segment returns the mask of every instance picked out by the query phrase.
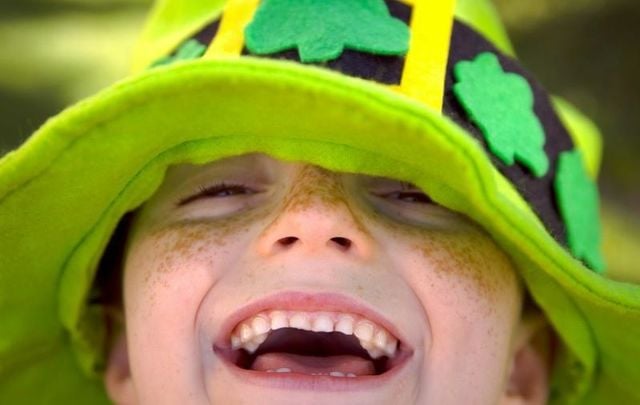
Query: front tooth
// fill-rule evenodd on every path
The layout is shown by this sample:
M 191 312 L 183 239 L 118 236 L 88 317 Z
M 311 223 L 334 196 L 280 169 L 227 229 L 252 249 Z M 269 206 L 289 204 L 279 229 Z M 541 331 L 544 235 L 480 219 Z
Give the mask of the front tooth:
M 306 330 L 311 330 L 311 324 L 309 319 L 305 314 L 297 313 L 292 316 L 289 321 L 290 327 Z
M 344 316 L 340 316 L 338 321 L 335 326 L 335 331 L 340 332 L 344 334 L 349 335 L 353 334 L 354 322 L 354 318 L 350 316 L 346 315 L 342 315 Z
M 315 319 L 312 326 L 312 331 L 317 332 L 333 332 L 333 322 L 329 316 L 325 314 L 319 314 Z
M 274 311 L 270 314 L 271 322 L 271 329 L 274 330 L 282 328 L 286 328 L 289 327 L 289 321 L 287 316 L 284 312 L 280 311 Z
M 279 368 L 275 370 L 278 373 L 290 373 L 292 369 L 284 367 L 283 368 Z
M 361 341 L 361 345 L 364 342 L 369 342 L 372 340 L 374 332 L 374 326 L 370 322 L 365 320 L 360 320 L 356 326 L 354 331 L 354 335 Z
M 266 317 L 262 315 L 258 315 L 253 319 L 251 323 L 253 331 L 255 335 L 261 335 L 266 333 L 271 330 L 271 322 Z
M 345 377 L 345 374 L 341 372 L 337 371 L 331 371 L 329 374 L 334 377 Z

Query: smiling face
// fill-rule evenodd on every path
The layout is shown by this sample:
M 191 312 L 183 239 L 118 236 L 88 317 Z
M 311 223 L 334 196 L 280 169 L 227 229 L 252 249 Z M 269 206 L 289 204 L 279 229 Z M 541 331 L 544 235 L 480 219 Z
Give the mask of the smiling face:
M 334 173 L 307 164 L 287 163 L 262 155 L 247 155 L 200 166 L 180 166 L 170 169 L 163 185 L 138 213 L 129 238 L 124 269 L 124 303 L 126 332 L 113 349 L 105 380 L 111 398 L 117 403 L 272 404 L 402 404 L 507 403 L 520 394 L 518 373 L 525 332 L 521 318 L 522 290 L 510 260 L 481 229 L 464 217 L 435 204 L 415 187 L 398 181 L 359 175 Z

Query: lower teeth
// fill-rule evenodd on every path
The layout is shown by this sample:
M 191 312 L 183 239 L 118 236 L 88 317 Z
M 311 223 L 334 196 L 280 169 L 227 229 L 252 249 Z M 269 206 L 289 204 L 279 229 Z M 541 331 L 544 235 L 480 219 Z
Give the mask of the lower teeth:
M 324 376 L 341 377 L 345 377 L 352 378 L 356 377 L 356 374 L 352 373 L 345 373 L 347 374 L 337 371 L 333 371 L 329 373 L 312 373 L 309 375 L 318 376 Z M 283 367 L 284 368 L 273 369 L 269 369 L 265 371 L 268 373 L 290 373 L 293 371 L 289 368 Z

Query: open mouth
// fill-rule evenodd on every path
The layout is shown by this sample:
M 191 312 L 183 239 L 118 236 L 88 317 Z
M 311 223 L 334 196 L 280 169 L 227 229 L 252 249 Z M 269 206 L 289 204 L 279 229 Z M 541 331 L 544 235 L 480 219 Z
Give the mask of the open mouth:
M 361 315 L 343 312 L 314 312 L 287 310 L 272 310 L 260 312 L 239 322 L 233 329 L 228 338 L 229 350 L 220 351 L 226 359 L 238 368 L 256 373 L 275 373 L 270 375 L 292 375 L 322 378 L 338 378 L 358 380 L 364 377 L 381 376 L 396 368 L 409 356 L 410 352 L 400 340 L 379 323 Z

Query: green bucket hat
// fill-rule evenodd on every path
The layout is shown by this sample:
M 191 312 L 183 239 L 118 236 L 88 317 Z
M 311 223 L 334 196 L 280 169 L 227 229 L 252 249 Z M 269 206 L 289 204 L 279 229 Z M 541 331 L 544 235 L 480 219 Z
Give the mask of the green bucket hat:
M 104 366 L 106 335 L 104 308 L 95 301 L 95 279 L 100 260 L 121 218 L 147 200 L 162 182 L 166 167 L 178 163 L 200 163 L 251 152 L 262 152 L 281 159 L 310 162 L 332 170 L 398 178 L 418 185 L 440 204 L 463 213 L 482 225 L 513 259 L 532 297 L 546 314 L 561 342 L 551 385 L 552 403 L 640 403 L 640 287 L 607 279 L 601 254 L 596 179 L 600 156 L 600 138 L 594 126 L 567 103 L 549 96 L 534 78 L 519 65 L 492 7 L 481 0 L 316 0 L 166 0 L 157 2 L 139 44 L 131 77 L 74 106 L 50 120 L 21 147 L 0 161 L 0 403 L 107 403 L 100 376 Z

